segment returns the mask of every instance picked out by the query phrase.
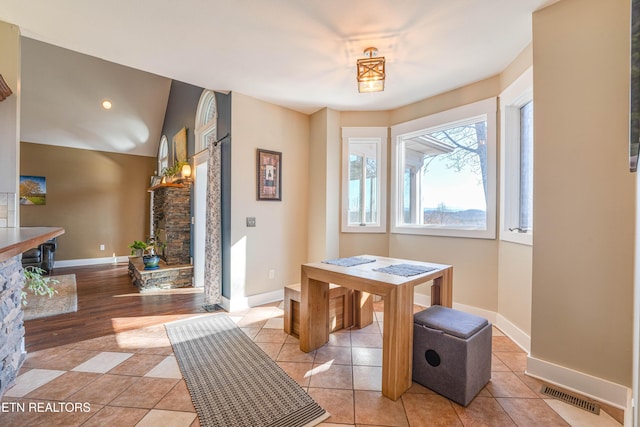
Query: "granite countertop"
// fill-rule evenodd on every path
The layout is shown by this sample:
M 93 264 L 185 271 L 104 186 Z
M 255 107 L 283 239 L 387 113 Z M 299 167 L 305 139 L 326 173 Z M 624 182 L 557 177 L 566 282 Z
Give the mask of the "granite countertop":
M 27 250 L 35 247 L 44 242 L 60 235 L 64 234 L 65 230 L 60 227 L 21 227 L 17 228 L 0 228 L 0 262 L 4 261 L 20 254 Z

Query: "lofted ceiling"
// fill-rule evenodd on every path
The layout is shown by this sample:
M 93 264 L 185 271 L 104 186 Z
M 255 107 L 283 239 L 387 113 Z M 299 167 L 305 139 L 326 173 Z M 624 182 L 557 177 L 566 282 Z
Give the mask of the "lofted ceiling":
M 184 0 L 180 1 L 152 0 L 93 2 L 82 0 L 0 0 L 0 20 L 17 25 L 25 37 L 171 79 L 214 90 L 235 91 L 308 114 L 325 107 L 340 110 L 386 110 L 403 106 L 494 75 L 502 71 L 531 42 L 532 12 L 556 0 L 268 0 Z M 355 75 L 356 60 L 363 57 L 363 49 L 374 45 L 387 60 L 385 92 L 360 94 L 357 90 Z
M 21 141 L 67 147 L 156 157 L 172 80 L 160 76 L 74 52 L 24 37 L 21 42 Z M 102 100 L 108 100 L 113 104 L 110 110 L 102 109 Z

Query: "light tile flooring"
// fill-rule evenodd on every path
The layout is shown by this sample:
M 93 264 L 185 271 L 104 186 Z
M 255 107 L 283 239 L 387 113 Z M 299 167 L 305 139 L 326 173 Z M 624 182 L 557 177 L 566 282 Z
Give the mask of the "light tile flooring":
M 604 411 L 597 416 L 540 394 L 541 383 L 525 375 L 526 353 L 494 327 L 493 334 L 492 379 L 468 407 L 462 407 L 417 384 L 395 402 L 381 396 L 382 304 L 377 303 L 374 324 L 360 330 L 344 330 L 331 334 L 329 344 L 309 354 L 299 351 L 297 339 L 283 332 L 282 305 L 271 304 L 228 315 L 274 360 L 332 415 L 322 426 L 424 426 L 437 425 L 460 426 L 621 426 Z M 178 367 L 163 325 L 159 325 L 30 353 L 14 386 L 8 390 L 0 404 L 0 426 L 48 425 L 53 426 L 200 426 L 187 389 Z

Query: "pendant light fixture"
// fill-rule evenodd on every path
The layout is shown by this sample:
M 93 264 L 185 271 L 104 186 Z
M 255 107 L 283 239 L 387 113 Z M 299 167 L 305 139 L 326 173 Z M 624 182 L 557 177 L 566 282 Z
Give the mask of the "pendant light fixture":
M 368 47 L 363 51 L 367 58 L 359 59 L 357 61 L 357 73 L 358 89 L 360 93 L 384 91 L 385 73 L 385 57 L 377 57 L 378 50 L 374 47 Z

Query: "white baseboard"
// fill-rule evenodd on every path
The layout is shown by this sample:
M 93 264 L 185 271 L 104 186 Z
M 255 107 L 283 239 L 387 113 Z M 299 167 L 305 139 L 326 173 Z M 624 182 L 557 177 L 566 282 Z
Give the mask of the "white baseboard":
M 482 317 L 486 319 L 493 324 L 497 323 L 496 322 L 496 313 L 492 311 L 487 310 L 478 308 L 473 306 L 465 305 L 466 304 L 453 303 L 453 308 L 455 309 Z
M 284 297 L 284 289 L 277 290 L 245 297 L 238 297 L 231 300 L 223 296 L 221 305 L 226 310 L 230 312 L 246 309 L 269 303 L 282 300 Z
M 581 394 L 585 396 L 621 409 L 626 409 L 629 402 L 629 397 L 630 389 L 624 386 L 552 363 L 529 356 L 528 356 L 526 373 L 531 376 Z
M 527 353 L 530 353 L 531 345 L 531 340 L 530 336 L 520 329 L 506 318 L 498 313 L 496 319 L 495 326 L 499 329 L 512 340 Z
M 128 262 L 129 256 L 117 256 L 115 257 L 92 258 L 86 259 L 62 260 L 56 260 L 54 263 L 54 269 L 58 267 L 71 267 L 92 265 L 109 264 L 116 264 L 122 262 Z

